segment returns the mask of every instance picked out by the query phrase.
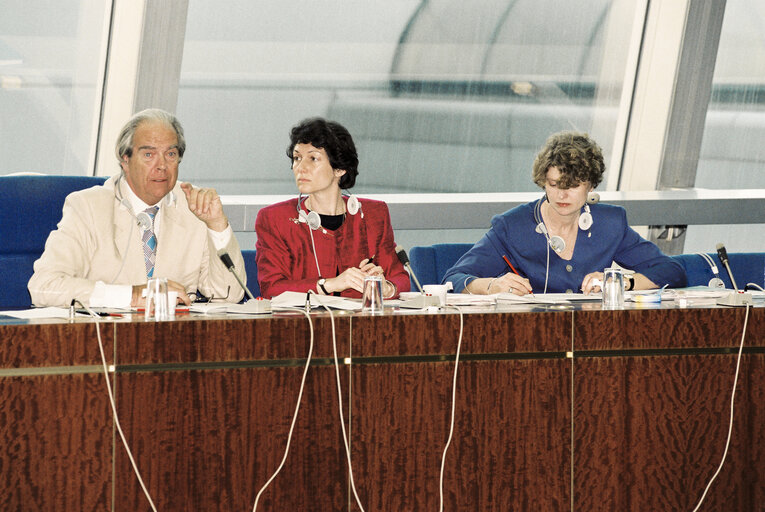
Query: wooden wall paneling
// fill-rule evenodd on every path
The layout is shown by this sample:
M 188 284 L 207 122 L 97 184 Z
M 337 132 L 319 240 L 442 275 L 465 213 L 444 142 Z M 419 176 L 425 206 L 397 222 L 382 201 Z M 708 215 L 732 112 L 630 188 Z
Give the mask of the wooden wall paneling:
M 453 439 L 447 455 L 444 481 L 445 511 L 564 510 L 569 503 L 570 431 L 569 370 L 564 359 L 549 360 L 483 361 L 461 362 L 458 373 L 456 419 Z M 354 364 L 353 371 L 353 459 L 357 486 L 366 510 L 438 510 L 440 464 L 449 429 L 453 363 Z
M 180 317 L 174 322 L 135 322 L 122 326 L 118 361 L 119 365 L 246 361 L 299 359 L 306 358 L 310 335 L 308 320 L 301 313 L 287 313 L 268 317 L 230 318 Z M 325 313 L 312 313 L 316 341 L 314 358 L 332 357 L 330 316 Z M 335 325 L 340 354 L 347 349 L 349 326 L 349 316 L 335 312 Z
M 734 403 L 734 425 L 729 450 L 724 464 L 718 476 L 712 484 L 700 510 L 765 510 L 765 427 L 765 409 L 762 404 L 765 393 L 765 353 L 743 355 Z M 711 423 L 703 426 L 710 433 L 702 437 L 703 446 L 699 449 L 710 453 L 713 461 L 712 466 L 702 465 L 693 469 L 693 474 L 698 475 L 690 488 L 694 507 L 711 477 L 717 469 L 723 454 L 729 425 L 730 407 L 730 398 L 735 371 L 735 355 L 713 357 L 719 360 L 720 387 L 709 388 L 709 395 L 715 395 L 715 404 L 722 399 L 723 407 L 710 410 Z
M 40 368 L 94 365 L 101 365 L 101 361 L 94 322 L 79 319 L 74 323 L 37 323 L 21 325 L 0 325 L 0 368 L 14 369 L 23 368 Z M 113 362 L 114 322 L 101 322 L 99 327 L 104 345 L 105 357 L 109 363 Z
M 746 309 L 706 308 L 678 309 L 670 302 L 657 308 L 616 311 L 576 311 L 574 322 L 576 354 L 575 362 L 575 508 L 590 510 L 691 510 L 720 461 L 727 432 L 730 394 L 735 368 L 735 351 L 740 341 Z M 753 463 L 753 451 L 762 459 L 763 434 L 752 425 L 763 416 L 756 406 L 759 400 L 755 395 L 765 384 L 761 353 L 745 354 L 737 401 L 734 437 L 726 466 L 706 500 L 704 510 L 754 510 L 753 503 L 763 503 L 760 465 Z M 762 350 L 765 309 L 752 308 L 747 329 L 746 349 Z M 726 349 L 727 354 L 708 353 Z
M 407 355 L 447 355 L 455 353 L 459 330 L 459 314 L 450 308 L 445 313 L 437 314 L 366 316 L 355 316 L 352 320 L 353 357 L 373 357 Z M 523 352 L 559 352 L 569 350 L 571 340 L 572 312 L 545 312 L 505 314 L 465 312 L 464 317 L 464 336 L 462 352 L 473 354 L 505 354 Z
M 107 510 L 111 505 L 112 456 L 112 427 L 111 416 L 102 374 L 48 375 L 36 377 L 14 377 L 0 378 L 0 504 L 0 510 L 14 511 L 31 510 Z
M 466 314 L 460 368 L 458 375 L 455 431 L 445 467 L 445 510 L 562 510 L 569 502 L 570 448 L 570 365 L 562 356 L 571 339 L 571 312 L 546 314 L 525 313 L 514 315 Z M 353 458 L 357 486 L 366 510 L 430 510 L 438 508 L 441 455 L 448 435 L 454 358 L 459 331 L 459 314 L 444 315 L 392 316 L 374 318 L 356 317 L 352 320 L 353 382 Z M 420 354 L 428 358 L 420 361 L 397 357 L 404 354 Z M 513 359 L 519 352 L 539 351 L 537 357 L 526 355 Z
M 251 509 L 258 491 L 281 462 L 298 393 L 309 340 L 308 322 L 301 314 L 287 319 L 207 322 L 186 322 L 178 328 L 179 340 L 189 339 L 200 348 L 186 348 L 177 353 L 158 347 L 159 357 L 143 349 L 139 358 L 191 363 L 206 359 L 243 364 L 242 368 L 172 369 L 161 362 L 143 367 L 122 366 L 125 372 L 118 375 L 119 408 L 123 424 L 155 503 L 161 509 L 222 511 Z M 334 368 L 321 358 L 310 367 L 288 458 L 282 471 L 261 498 L 258 510 L 343 510 L 347 496 L 347 473 L 340 429 Z M 117 495 L 121 510 L 134 510 L 147 504 L 121 447 L 117 451 Z M 314 319 L 315 333 L 314 357 L 332 355 L 330 316 L 319 314 Z M 144 324 L 127 336 L 128 353 L 136 346 L 153 343 L 145 336 L 154 327 Z M 340 360 L 348 354 L 348 322 L 337 319 L 338 347 Z M 347 371 L 341 373 L 346 410 L 349 404 Z M 257 358 L 284 356 L 284 360 L 257 366 Z M 118 342 L 121 357 L 123 340 Z
M 675 349 L 707 347 L 738 347 L 744 322 L 745 312 L 744 308 L 727 308 L 679 309 L 668 306 L 663 309 L 644 309 L 601 311 L 576 311 L 575 316 L 575 330 L 576 350 L 602 350 L 670 348 Z M 765 335 L 765 308 L 751 308 L 750 314 L 747 346 L 764 346 L 763 339 Z
M 0 460 L 0 510 L 106 510 L 111 507 L 112 455 L 112 420 L 103 374 L 99 373 L 101 364 L 94 327 L 90 323 L 78 322 L 73 324 L 57 323 L 43 323 L 31 325 L 0 325 L 0 366 L 9 373 L 0 376 Z M 101 326 L 107 361 L 112 363 L 113 325 L 106 323 Z
M 157 507 L 162 510 L 250 510 L 258 491 L 279 465 L 283 454 L 298 392 L 302 368 L 293 367 L 136 373 L 119 375 L 121 421 L 145 482 Z M 323 504 L 344 504 L 346 476 L 334 388 L 334 375 L 329 367 L 311 367 L 288 457 L 283 469 L 260 500 L 259 510 L 322 510 Z M 122 447 L 117 445 L 117 491 L 118 510 L 130 511 L 145 508 L 146 502 Z

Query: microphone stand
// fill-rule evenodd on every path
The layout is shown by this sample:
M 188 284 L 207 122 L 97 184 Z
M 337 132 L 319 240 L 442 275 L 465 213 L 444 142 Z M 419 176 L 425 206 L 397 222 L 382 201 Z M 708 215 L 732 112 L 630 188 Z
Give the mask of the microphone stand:
M 405 250 L 400 245 L 395 247 L 395 251 L 402 264 L 406 267 L 419 290 L 420 294 L 410 299 L 402 300 L 399 305 L 400 308 L 423 309 L 431 306 L 440 307 L 440 299 L 434 296 L 425 294 L 418 280 L 414 271 L 411 266 Z
M 719 298 L 716 302 L 717 305 L 731 306 L 734 307 L 753 305 L 753 299 L 751 293 L 739 291 L 737 287 L 736 282 L 729 264 L 728 259 L 727 251 L 722 243 L 718 243 L 716 247 L 718 256 L 721 262 L 726 269 L 733 285 L 734 291 L 724 297 Z
M 256 299 L 235 271 L 235 267 L 230 256 L 225 248 L 219 250 L 217 253 L 224 265 L 234 276 L 236 280 L 249 298 L 244 304 L 236 304 L 228 306 L 227 312 L 232 313 L 258 314 L 271 312 L 271 300 L 260 298 Z

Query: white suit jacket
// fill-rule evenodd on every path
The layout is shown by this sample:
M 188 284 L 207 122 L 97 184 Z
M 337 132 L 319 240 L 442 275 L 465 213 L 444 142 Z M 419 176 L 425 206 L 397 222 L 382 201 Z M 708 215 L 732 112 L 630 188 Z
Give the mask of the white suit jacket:
M 57 227 L 48 237 L 43 254 L 34 264 L 34 273 L 28 285 L 33 304 L 37 306 L 68 306 L 74 297 L 87 305 L 96 282 L 102 281 L 108 284 L 139 285 L 147 282 L 140 228 L 136 220 L 115 195 L 115 181 L 118 175 L 110 178 L 102 185 L 72 193 L 65 200 L 62 218 Z M 181 283 L 189 293 L 199 290 L 206 296 L 225 297 L 230 286 L 229 301 L 238 302 L 245 294 L 234 277 L 220 261 L 205 224 L 190 211 L 180 184 L 176 183 L 173 192 L 176 200 L 161 202 L 162 224 L 158 235 L 154 277 L 162 277 Z M 243 258 L 235 236 L 232 236 L 226 248 L 242 281 L 246 281 Z

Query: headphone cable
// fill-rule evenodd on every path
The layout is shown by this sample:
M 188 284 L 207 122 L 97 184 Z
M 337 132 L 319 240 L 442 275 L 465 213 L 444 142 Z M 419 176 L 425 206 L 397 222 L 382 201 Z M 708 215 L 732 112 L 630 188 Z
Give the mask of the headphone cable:
M 116 427 L 133 469 L 141 488 L 149 503 L 152 510 L 157 512 L 155 505 L 142 478 L 121 426 L 116 408 L 113 392 L 109 381 L 108 368 L 105 356 L 100 330 L 99 317 L 97 313 L 77 299 L 71 302 L 73 303 L 78 302 L 88 313 L 93 319 L 96 330 L 97 338 L 108 396 L 112 410 L 114 423 Z
M 720 472 L 725 462 L 730 444 L 732 434 L 734 417 L 734 401 L 739 374 L 741 358 L 743 349 L 750 308 L 750 304 L 746 304 L 746 312 L 742 331 L 741 340 L 738 352 L 734 381 L 730 401 L 730 415 L 728 432 L 725 446 L 721 461 L 717 469 L 709 481 L 699 501 L 692 512 L 697 512 L 705 498 L 712 484 Z
M 454 372 L 452 386 L 452 397 L 449 434 L 442 454 L 441 463 L 439 485 L 439 512 L 443 512 L 444 506 L 443 486 L 446 455 L 452 439 L 455 421 L 456 395 L 457 378 L 464 324 L 462 310 L 456 306 L 447 306 L 455 309 L 459 312 L 460 324 L 460 328 L 456 351 Z
M 346 455 L 351 486 L 352 491 L 357 504 L 361 512 L 365 512 L 357 492 L 354 479 L 348 437 L 346 432 L 343 411 L 342 389 L 341 385 L 339 367 L 339 362 L 337 354 L 337 345 L 334 316 L 330 308 L 323 304 L 320 298 L 319 303 L 329 314 L 331 321 L 332 342 L 334 362 L 336 376 L 338 403 L 338 408 L 340 419 L 340 423 L 343 439 Z
M 276 477 L 283 467 L 286 461 L 289 451 L 292 437 L 299 411 L 307 375 L 312 356 L 314 345 L 314 330 L 311 318 L 309 313 L 299 308 L 289 308 L 305 315 L 309 323 L 310 335 L 309 351 L 303 373 L 298 396 L 292 420 L 288 434 L 286 446 L 281 462 L 275 471 L 258 492 L 252 510 L 255 512 L 261 495 Z

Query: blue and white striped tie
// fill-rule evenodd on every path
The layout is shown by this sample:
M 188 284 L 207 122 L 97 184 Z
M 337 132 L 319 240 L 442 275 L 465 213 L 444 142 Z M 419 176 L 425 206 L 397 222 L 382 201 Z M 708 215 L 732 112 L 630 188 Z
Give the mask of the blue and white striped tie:
M 143 242 L 143 249 L 145 260 L 146 275 L 149 279 L 153 276 L 156 254 L 156 248 L 157 242 L 154 230 L 154 220 L 158 210 L 158 205 L 147 209 L 143 211 L 151 217 L 151 226 L 143 232 L 142 240 Z

